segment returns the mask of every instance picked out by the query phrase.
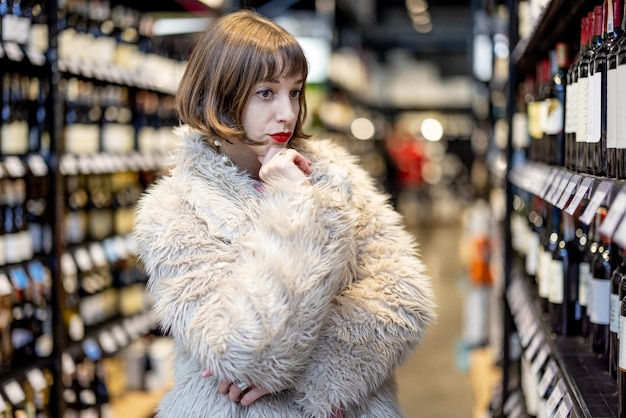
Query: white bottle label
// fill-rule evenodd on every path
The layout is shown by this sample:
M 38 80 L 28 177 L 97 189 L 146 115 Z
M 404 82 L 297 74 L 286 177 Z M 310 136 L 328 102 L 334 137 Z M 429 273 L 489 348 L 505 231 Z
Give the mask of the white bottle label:
M 557 304 L 562 304 L 564 299 L 564 279 L 563 264 L 561 260 L 552 259 L 550 263 L 550 271 L 549 276 L 550 288 L 548 300 L 552 303 Z
M 621 116 L 617 118 L 617 130 L 616 147 L 620 149 L 626 149 L 626 122 L 624 121 L 623 112 L 626 111 L 626 94 L 618 94 L 617 107 L 617 115 Z M 620 65 L 617 69 L 618 87 L 617 91 L 622 92 L 625 87 L 626 89 L 626 65 Z
M 617 148 L 617 121 L 618 119 L 617 106 L 619 94 L 618 85 L 618 76 L 617 69 L 607 71 L 607 134 L 607 148 Z
M 595 324 L 602 325 L 608 325 L 610 321 L 610 280 L 602 280 L 594 277 L 591 281 L 592 295 L 590 321 Z
M 525 265 L 526 273 L 531 276 L 536 275 L 537 271 L 537 264 L 539 240 L 538 234 L 532 230 L 528 237 L 527 249 L 527 253 L 525 261 Z
M 589 104 L 590 108 L 588 109 L 590 118 L 587 128 L 588 135 L 587 138 L 587 142 L 592 143 L 596 143 L 600 141 L 601 131 L 601 94 L 602 72 L 597 72 L 591 77 L 589 91 Z
M 589 78 L 585 77 L 578 80 L 578 92 L 577 99 L 578 97 L 577 117 L 576 142 L 585 142 L 587 135 L 587 121 L 588 117 L 587 110 L 588 106 L 589 84 Z
M 618 358 L 619 364 L 619 370 L 626 372 L 626 317 L 620 315 L 619 341 L 619 354 Z
M 579 303 L 582 307 L 587 307 L 587 289 L 589 284 L 590 264 L 582 261 L 579 265 L 579 291 L 578 295 Z
M 609 326 L 610 332 L 614 333 L 618 333 L 619 331 L 620 314 L 621 304 L 619 297 L 619 295 L 611 293 L 610 298 L 610 322 Z

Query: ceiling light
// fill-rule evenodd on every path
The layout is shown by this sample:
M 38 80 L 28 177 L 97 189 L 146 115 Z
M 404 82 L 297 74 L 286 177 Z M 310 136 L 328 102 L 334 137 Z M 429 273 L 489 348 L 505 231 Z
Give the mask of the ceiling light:
M 199 0 L 200 2 L 213 9 L 218 9 L 222 7 L 224 3 L 224 0 Z

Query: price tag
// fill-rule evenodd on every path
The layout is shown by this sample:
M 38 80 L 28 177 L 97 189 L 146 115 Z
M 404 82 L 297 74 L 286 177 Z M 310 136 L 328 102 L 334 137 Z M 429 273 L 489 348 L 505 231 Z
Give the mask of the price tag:
M 524 352 L 527 359 L 530 363 L 537 352 L 540 346 L 544 343 L 545 339 L 544 334 L 542 333 L 537 333 L 528 347 Z
M 558 189 L 563 173 L 561 170 L 556 170 L 554 175 L 546 192 L 545 191 L 544 199 L 546 202 L 551 203 L 554 195 Z
M 37 177 L 45 177 L 49 171 L 48 166 L 46 162 L 42 156 L 38 154 L 29 154 L 27 158 L 27 163 L 29 167 L 32 174 Z
M 587 198 L 589 194 L 594 181 L 593 178 L 585 177 L 582 181 L 575 194 L 572 198 L 569 204 L 565 210 L 566 213 L 573 215 L 578 208 L 583 198 Z
M 626 187 L 622 187 L 611 204 L 606 216 L 599 229 L 600 234 L 608 237 L 612 237 L 619 223 L 623 218 L 624 214 L 626 211 Z
M 26 169 L 24 165 L 21 160 L 17 157 L 13 156 L 7 156 L 4 160 L 4 165 L 7 171 L 11 177 L 15 178 L 19 178 L 24 177 L 26 173 Z
M 101 349 L 97 342 L 93 339 L 90 338 L 83 341 L 82 347 L 83 351 L 87 358 L 91 359 L 93 361 L 98 361 L 102 358 L 102 354 Z
M 35 282 L 40 283 L 45 283 L 46 279 L 45 269 L 42 263 L 37 260 L 33 260 L 28 264 L 27 269 L 30 276 Z
M 591 198 L 588 204 L 583 213 L 580 217 L 579 220 L 588 226 L 592 222 L 598 208 L 604 203 L 611 191 L 613 183 L 610 181 L 602 181 L 598 186 L 595 192 Z
M 531 364 L 530 367 L 533 372 L 533 373 L 538 374 L 541 368 L 548 358 L 549 356 L 549 351 L 547 347 L 543 346 L 541 347 L 540 347 L 538 352 Z
M 81 247 L 76 250 L 74 254 L 75 261 L 79 268 L 83 272 L 93 270 L 93 264 L 88 251 L 84 248 Z
M 26 49 L 26 53 L 28 57 L 30 62 L 34 65 L 38 66 L 42 66 L 46 63 L 46 59 L 45 55 L 41 52 L 33 49 L 31 48 Z
M 25 271 L 22 267 L 14 267 L 9 273 L 10 277 L 14 287 L 19 290 L 24 290 L 28 288 L 29 284 L 29 280 L 27 275 Z
M 122 327 L 118 324 L 113 326 L 111 331 L 113 336 L 120 347 L 122 347 L 126 346 L 129 342 L 128 334 L 126 333 Z
M 14 405 L 18 405 L 25 400 L 25 394 L 20 384 L 16 380 L 12 379 L 4 385 L 4 391 L 10 404 Z
M 104 351 L 109 354 L 115 353 L 119 348 L 117 343 L 112 334 L 108 331 L 104 330 L 99 335 L 98 339 L 101 346 Z
M 543 179 L 542 187 L 541 188 L 537 194 L 540 197 L 545 199 L 547 193 L 550 188 L 554 186 L 554 181 L 560 170 L 556 169 L 551 169 L 547 177 Z M 540 184 L 542 183 L 538 183 L 536 184 Z
M 4 50 L 8 58 L 13 61 L 20 62 L 24 59 L 25 54 L 24 53 L 17 43 L 11 42 L 4 42 Z
M 548 392 L 551 384 L 555 377 L 557 373 L 557 366 L 554 360 L 550 359 L 548 364 L 543 375 L 540 380 L 538 385 L 539 397 L 544 398 Z
M 568 418 L 570 415 L 571 411 L 573 408 L 573 402 L 570 397 L 569 394 L 565 394 L 554 416 L 556 418 Z
M 34 368 L 26 372 L 26 377 L 31 386 L 35 392 L 41 392 L 49 386 L 48 382 L 42 370 L 38 368 Z
M 565 189 L 568 184 L 572 174 L 567 172 L 561 172 L 558 185 L 554 192 L 550 198 L 550 203 L 556 206 L 556 204 L 563 194 Z
M 626 248 L 626 219 L 625 218 L 619 225 L 614 233 L 613 237 L 613 241 L 618 245 L 623 248 Z
M 521 394 L 519 391 L 517 391 L 511 394 L 510 394 L 505 403 L 503 406 L 503 411 L 507 416 L 515 409 L 517 405 L 521 405 L 522 401 Z
M 553 416 L 554 413 L 565 392 L 565 385 L 563 381 L 559 380 L 555 386 L 547 401 L 547 408 L 548 416 Z
M 67 353 L 63 353 L 62 356 L 62 370 L 64 374 L 71 374 L 75 373 L 76 369 L 76 365 L 73 358 Z
M 75 161 L 74 157 L 68 154 L 64 154 L 60 159 L 59 164 L 59 170 L 61 174 L 66 175 L 73 175 L 77 173 Z
M 100 242 L 95 242 L 90 245 L 89 250 L 92 259 L 95 265 L 99 267 L 104 267 L 108 266 L 107 256 L 105 250 L 103 246 Z
M 66 252 L 62 254 L 60 261 L 61 270 L 63 274 L 68 276 L 77 274 L 77 267 L 75 262 L 73 258 L 69 253 Z
M 574 193 L 577 187 L 582 180 L 582 177 L 578 175 L 573 175 L 569 180 L 566 186 L 564 191 L 556 205 L 560 209 L 564 209 L 570 199 Z

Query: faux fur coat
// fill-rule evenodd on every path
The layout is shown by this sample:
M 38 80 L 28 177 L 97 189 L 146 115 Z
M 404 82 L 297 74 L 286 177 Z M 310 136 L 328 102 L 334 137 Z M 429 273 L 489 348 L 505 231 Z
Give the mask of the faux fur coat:
M 171 172 L 156 182 L 142 197 L 137 207 L 135 232 L 140 258 L 149 273 L 148 287 L 160 325 L 175 339 L 175 385 L 159 404 L 158 418 L 236 418 L 327 417 L 340 406 L 346 418 L 390 418 L 402 416 L 395 395 L 394 371 L 422 340 L 425 330 L 435 317 L 432 290 L 411 235 L 404 231 L 400 217 L 376 188 L 373 181 L 348 153 L 330 141 L 309 139 L 293 146 L 311 161 L 310 188 L 260 183 L 222 160 L 196 133 L 185 131 Z M 261 386 L 274 392 L 244 408 L 216 390 L 222 377 Z M 201 376 L 203 368 L 216 373 L 208 379 Z

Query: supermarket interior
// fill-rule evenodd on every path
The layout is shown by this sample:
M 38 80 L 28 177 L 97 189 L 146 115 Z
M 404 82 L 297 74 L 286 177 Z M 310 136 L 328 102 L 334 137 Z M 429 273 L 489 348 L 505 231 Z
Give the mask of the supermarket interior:
M 405 418 L 626 417 L 626 118 L 626 8 L 621 0 L 51 0 L 0 0 L 0 418 L 153 418 L 161 400 L 174 385 L 175 339 L 157 322 L 148 285 L 150 278 L 139 258 L 134 231 L 137 203 L 149 187 L 172 170 L 171 156 L 178 144 L 176 92 L 199 36 L 221 16 L 239 9 L 252 9 L 276 22 L 298 40 L 308 60 L 305 130 L 313 141 L 327 138 L 347 149 L 402 218 L 403 226 L 414 238 L 434 291 L 437 318 L 408 359 L 395 369 L 398 402 Z M 356 418 L 347 406 L 331 417 Z M 206 410 L 201 417 L 220 418 L 221 414 Z M 294 406 L 293 417 L 308 417 Z

